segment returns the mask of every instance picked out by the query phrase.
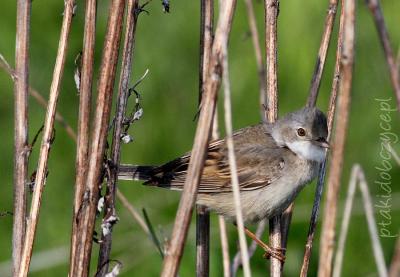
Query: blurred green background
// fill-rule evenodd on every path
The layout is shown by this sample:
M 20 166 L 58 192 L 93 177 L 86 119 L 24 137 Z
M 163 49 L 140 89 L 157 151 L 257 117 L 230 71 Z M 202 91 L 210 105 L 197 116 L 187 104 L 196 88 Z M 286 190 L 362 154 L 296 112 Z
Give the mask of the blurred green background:
M 196 123 L 193 119 L 196 112 L 198 95 L 199 31 L 199 1 L 171 1 L 171 14 L 162 13 L 161 1 L 152 1 L 146 8 L 150 14 L 140 14 L 137 32 L 132 83 L 148 68 L 151 72 L 140 86 L 144 116 L 129 129 L 135 141 L 122 147 L 122 159 L 123 163 L 148 164 L 160 164 L 191 149 Z M 390 84 L 384 57 L 372 19 L 363 1 L 357 1 L 356 52 L 349 132 L 345 154 L 343 184 L 340 197 L 339 218 L 341 214 L 351 167 L 356 162 L 363 166 L 375 205 L 384 193 L 374 181 L 378 179 L 379 172 L 375 167 L 380 164 L 380 108 L 376 98 L 390 99 L 390 106 L 395 107 L 394 94 Z M 56 124 L 57 136 L 51 151 L 49 166 L 50 172 L 45 189 L 30 276 L 58 276 L 67 274 L 75 171 L 75 145 L 60 125 Z M 323 28 L 328 2 L 316 0 L 302 1 L 281 1 L 279 19 L 279 115 L 300 108 L 305 103 Z M 233 123 L 235 129 L 260 121 L 258 86 L 255 59 L 243 1 L 238 1 L 230 42 L 230 69 L 233 99 Z M 32 6 L 30 57 L 30 84 L 47 98 L 57 49 L 64 0 L 46 1 L 34 0 Z M 112 259 L 120 260 L 123 264 L 121 276 L 158 276 L 162 262 L 154 246 L 119 202 L 117 206 L 120 221 L 114 228 Z M 179 193 L 143 187 L 137 183 L 122 182 L 119 187 L 137 209 L 146 209 L 160 238 L 169 237 L 179 199 Z M 5 72 L 0 70 L 0 90 L 4 99 L 0 102 L 1 127 L 4 139 L 1 145 L 1 174 L 3 183 L 0 187 L 0 211 L 12 211 L 13 133 L 13 84 Z M 357 199 L 346 246 L 343 276 L 377 276 L 376 269 L 361 200 Z M 75 129 L 77 124 L 78 98 L 73 79 L 74 59 L 82 46 L 84 11 L 84 1 L 79 0 L 71 31 L 68 55 L 59 101 L 58 110 Z M 297 276 L 301 265 L 315 187 L 314 183 L 305 188 L 297 199 L 290 232 L 285 270 L 285 276 Z M 14 66 L 16 1 L 2 0 L 0 12 L 0 53 Z M 400 176 L 399 167 L 392 159 L 390 224 L 387 228 L 396 235 L 400 225 Z M 1 231 L 0 276 L 10 276 L 12 216 L 0 217 Z M 393 46 L 396 52 L 400 42 L 399 21 L 400 1 L 385 0 L 383 7 Z M 211 276 L 223 276 L 217 218 L 212 214 L 211 245 Z M 318 102 L 319 107 L 326 111 L 333 73 L 336 41 L 331 46 Z M 180 271 L 180 276 L 194 276 L 195 264 L 195 249 L 194 228 L 192 223 Z M 100 61 L 109 1 L 99 1 L 98 8 L 96 50 L 96 70 Z M 29 109 L 29 136 L 31 140 L 44 121 L 44 111 L 31 97 Z M 251 266 L 254 276 L 266 276 L 268 262 L 262 259 L 262 252 L 259 248 L 251 261 Z M 381 238 L 386 262 L 389 265 L 393 252 L 395 238 Z M 314 246 L 309 275 L 314 276 L 317 270 L 320 221 Z M 263 1 L 254 1 L 260 33 L 263 40 Z M 237 251 L 237 233 L 233 226 L 228 225 L 231 257 Z M 399 113 L 391 112 L 391 125 L 395 134 L 400 135 Z M 38 148 L 37 144 L 30 159 L 30 173 L 36 167 Z M 96 265 L 98 245 L 93 247 L 92 276 Z M 377 221 L 386 220 L 375 207 Z M 400 147 L 398 143 L 393 146 L 400 153 Z M 218 118 L 223 127 L 223 114 Z

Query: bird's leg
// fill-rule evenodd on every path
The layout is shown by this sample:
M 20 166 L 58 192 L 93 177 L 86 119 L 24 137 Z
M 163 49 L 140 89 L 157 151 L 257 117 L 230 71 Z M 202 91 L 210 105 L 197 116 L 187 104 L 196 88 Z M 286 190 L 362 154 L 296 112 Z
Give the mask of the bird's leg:
M 278 248 L 280 249 L 274 248 L 272 248 L 258 238 L 255 234 L 245 227 L 244 226 L 244 230 L 247 236 L 248 236 L 254 241 L 262 248 L 263 248 L 265 252 L 264 257 L 265 258 L 269 259 L 271 256 L 275 258 L 276 258 L 282 262 L 286 261 L 285 260 L 285 256 L 284 253 L 285 249 L 283 248 Z

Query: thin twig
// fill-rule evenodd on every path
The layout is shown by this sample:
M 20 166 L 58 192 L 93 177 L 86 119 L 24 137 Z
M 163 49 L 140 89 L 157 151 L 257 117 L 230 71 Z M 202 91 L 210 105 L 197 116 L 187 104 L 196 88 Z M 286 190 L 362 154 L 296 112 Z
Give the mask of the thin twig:
M 99 190 L 102 180 L 104 157 L 105 148 L 112 101 L 113 88 L 116 71 L 125 5 L 125 0 L 113 0 L 110 5 L 108 22 L 104 45 L 98 85 L 98 92 L 95 115 L 93 123 L 93 130 L 92 132 L 86 183 L 84 196 L 80 205 L 80 210 L 78 216 L 78 230 L 79 236 L 77 240 L 77 245 L 74 264 L 72 276 L 84 277 L 88 276 L 92 246 L 92 238 L 94 229 L 97 206 L 99 195 Z
M 266 114 L 265 118 L 272 123 L 277 119 L 278 111 L 278 91 L 277 68 L 277 21 L 279 6 L 279 0 L 265 0 L 265 28 L 266 36 L 265 34 L 266 50 L 266 71 L 267 91 L 266 100 L 267 98 Z M 269 222 L 270 226 L 270 243 L 272 248 L 279 249 L 281 248 L 281 215 L 272 218 Z M 270 273 L 271 277 L 281 276 L 282 262 L 271 256 Z
M 103 224 L 107 224 L 107 221 L 111 218 L 116 218 L 115 206 L 116 182 L 117 182 L 118 168 L 120 161 L 121 135 L 123 131 L 123 126 L 126 108 L 129 95 L 129 85 L 131 73 L 133 52 L 135 37 L 135 32 L 137 24 L 137 20 L 139 13 L 136 12 L 138 7 L 138 0 L 128 0 L 127 11 L 125 37 L 122 58 L 122 68 L 120 76 L 119 87 L 116 110 L 116 117 L 114 123 L 114 127 L 111 150 L 111 166 L 110 175 L 107 179 L 107 187 L 105 197 L 105 210 L 103 220 Z M 112 238 L 112 223 L 108 229 L 107 234 L 102 233 L 102 242 L 100 246 L 99 253 L 98 268 L 99 276 L 104 276 L 108 271 L 108 261 L 110 258 Z
M 400 112 L 400 78 L 398 65 L 396 62 L 396 58 L 390 43 L 389 35 L 386 27 L 382 10 L 380 4 L 380 0 L 366 0 L 366 3 L 374 19 L 375 23 L 378 33 L 385 55 L 389 70 L 391 80 L 392 84 L 397 100 L 397 107 Z
M 325 159 L 320 168 L 317 180 L 317 183 L 312 211 L 311 215 L 310 222 L 305 249 L 301 271 L 300 276 L 304 277 L 307 276 L 313 243 L 317 222 L 324 184 L 325 182 L 326 168 L 328 156 L 329 153 L 326 153 Z M 341 64 L 343 43 L 344 23 L 344 17 L 343 0 L 342 0 L 340 5 L 342 5 L 340 18 L 339 23 L 339 28 L 336 52 L 336 58 L 334 74 L 332 84 L 330 99 L 329 103 L 327 119 L 328 131 L 328 136 L 327 140 L 330 141 L 335 113 L 337 96 L 339 87 L 339 83 L 341 74 Z
M 55 116 L 55 120 L 64 128 L 68 136 L 70 136 L 76 143 L 77 137 L 77 136 L 74 130 L 67 122 L 63 116 L 58 112 L 56 112 Z M 17 74 L 13 68 L 12 68 L 4 57 L 4 56 L 0 54 L 0 68 L 2 68 L 10 77 L 13 81 L 14 83 L 17 79 Z M 39 105 L 46 109 L 48 104 L 47 100 L 41 95 L 38 91 L 31 87 L 29 87 L 29 93 L 36 101 Z
M 214 0 L 202 0 L 200 4 L 200 45 L 199 81 L 199 109 L 201 106 L 202 96 L 205 89 L 205 84 L 207 81 L 207 72 L 211 58 L 213 34 Z M 210 214 L 204 206 L 197 206 L 196 211 L 197 214 L 196 219 L 196 276 L 209 276 L 209 255 L 210 257 L 209 249 L 210 227 Z M 214 120 L 214 126 L 218 123 Z
M 382 247 L 380 242 L 375 219 L 372 201 L 366 180 L 365 179 L 365 175 L 360 165 L 356 164 L 352 167 L 351 176 L 346 201 L 338 245 L 338 247 L 335 258 L 335 263 L 332 276 L 337 277 L 341 276 L 341 271 L 345 244 L 347 236 L 351 213 L 353 200 L 354 200 L 355 189 L 358 181 L 360 190 L 362 194 L 365 213 L 367 219 L 368 227 L 372 244 L 374 256 L 380 277 L 387 277 L 388 275 L 387 269 L 385 263 Z
M 253 1 L 251 0 L 244 0 L 246 7 L 247 15 L 249 23 L 249 26 L 253 44 L 255 55 L 256 60 L 259 79 L 260 100 L 261 116 L 265 122 L 266 118 L 265 117 L 265 111 L 264 107 L 266 106 L 266 90 L 265 71 L 265 67 L 263 61 L 262 53 L 260 44 L 259 39 L 259 35 L 257 27 L 255 14 L 254 10 Z
M 147 226 L 144 220 L 141 216 L 140 214 L 128 200 L 121 191 L 117 189 L 117 193 L 116 194 L 118 198 L 121 202 L 122 204 L 128 211 L 137 222 L 144 232 L 148 235 L 149 235 L 149 231 Z
M 219 18 L 213 43 L 212 56 L 209 67 L 206 87 L 202 99 L 202 106 L 197 127 L 193 148 L 183 192 L 177 214 L 171 238 L 170 246 L 165 259 L 161 276 L 167 277 L 176 275 L 181 258 L 184 243 L 186 239 L 194 202 L 196 198 L 196 194 L 201 175 L 210 134 L 215 111 L 217 94 L 220 84 L 221 74 L 222 46 L 230 31 L 233 17 L 233 11 L 237 0 L 232 0 L 221 8 L 222 12 Z
M 329 0 L 329 5 L 325 21 L 325 25 L 315 66 L 313 75 L 312 77 L 310 90 L 309 95 L 307 102 L 307 106 L 311 107 L 315 107 L 318 95 L 325 63 L 331 39 L 332 32 L 337 11 L 338 0 Z M 294 204 L 293 202 L 289 207 L 284 213 L 282 217 L 282 224 L 281 228 L 282 232 L 282 247 L 286 248 L 289 230 Z
M 346 0 L 343 5 L 344 15 L 344 23 L 343 44 L 341 64 L 343 74 L 339 85 L 340 95 L 338 105 L 338 116 L 335 132 L 332 155 L 328 179 L 327 198 L 325 206 L 321 236 L 320 253 L 318 276 L 330 276 L 332 272 L 332 262 L 335 238 L 335 233 L 338 197 L 339 197 L 340 181 L 342 173 L 345 143 L 346 139 L 350 105 L 352 80 L 353 74 L 354 52 L 355 15 L 355 0 Z
M 51 85 L 48 105 L 45 119 L 44 128 L 37 169 L 29 217 L 27 221 L 27 226 L 21 262 L 18 275 L 20 277 L 28 275 L 29 267 L 31 259 L 34 241 L 41 203 L 41 198 L 47 175 L 47 165 L 51 146 L 53 139 L 54 122 L 57 103 L 67 52 L 68 40 L 75 4 L 75 0 L 66 0 L 64 3 L 64 14 L 60 37 L 57 56 Z
M 241 256 L 239 250 L 235 255 L 233 259 L 231 269 L 232 267 L 232 276 L 236 276 L 239 268 L 242 264 Z M 265 230 L 267 220 L 263 220 L 259 222 L 255 235 L 257 238 L 261 238 Z M 254 254 L 256 250 L 258 245 L 256 241 L 252 240 L 251 244 L 248 251 L 249 251 L 249 258 L 251 258 Z
M 244 223 L 241 203 L 239 183 L 237 171 L 237 167 L 233 139 L 231 101 L 231 96 L 229 74 L 227 39 L 223 41 L 225 42 L 222 48 L 223 58 L 222 62 L 223 70 L 224 104 L 226 137 L 225 140 L 227 146 L 232 189 L 235 206 L 237 229 L 238 227 L 240 251 L 243 267 L 244 276 L 251 276 L 249 261 L 249 257 L 246 238 L 244 228 L 245 228 Z
M 358 169 L 356 165 L 354 165 L 351 172 L 351 175 L 346 196 L 346 200 L 344 209 L 343 214 L 342 221 L 336 254 L 332 276 L 335 277 L 340 277 L 343 259 L 344 253 L 344 249 L 348 231 L 350 220 L 353 202 L 356 188 L 358 173 Z
M 325 25 L 316 62 L 312 79 L 311 81 L 311 85 L 308 100 L 306 105 L 313 108 L 316 104 L 317 99 L 320 86 L 325 63 L 331 39 L 332 32 L 337 11 L 338 0 L 329 0 L 329 6 L 327 11 L 327 15 L 325 21 Z
M 17 7 L 16 45 L 15 59 L 16 69 L 16 77 L 14 81 L 14 124 L 15 128 L 14 135 L 14 190 L 13 196 L 14 206 L 12 248 L 12 267 L 13 277 L 17 274 L 21 261 L 21 254 L 22 254 L 26 228 L 26 209 L 27 187 L 26 185 L 28 172 L 28 158 L 29 154 L 28 143 L 28 102 L 29 80 L 29 52 L 31 1 L 17 0 Z
M 223 264 L 223 267 L 224 277 L 231 277 L 231 273 L 229 255 L 229 244 L 227 234 L 226 224 L 225 220 L 222 216 L 218 216 L 219 228 L 220 232 L 221 248 Z
M 77 143 L 76 166 L 75 193 L 74 197 L 72 226 L 69 275 L 73 277 L 74 262 L 77 249 L 78 233 L 78 214 L 80 210 L 85 189 L 85 183 L 87 174 L 88 164 L 89 139 L 91 105 L 94 61 L 96 19 L 96 12 L 97 0 L 86 0 L 85 20 L 82 59 L 82 65 L 79 92 L 80 99 L 79 100 L 78 131 Z

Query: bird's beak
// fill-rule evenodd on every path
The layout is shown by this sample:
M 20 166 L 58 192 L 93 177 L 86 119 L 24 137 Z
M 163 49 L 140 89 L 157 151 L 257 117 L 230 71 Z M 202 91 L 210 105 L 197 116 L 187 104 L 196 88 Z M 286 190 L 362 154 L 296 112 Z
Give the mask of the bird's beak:
M 317 139 L 313 142 L 317 145 L 324 148 L 330 148 L 330 146 L 328 142 L 327 142 L 325 138 L 322 137 Z

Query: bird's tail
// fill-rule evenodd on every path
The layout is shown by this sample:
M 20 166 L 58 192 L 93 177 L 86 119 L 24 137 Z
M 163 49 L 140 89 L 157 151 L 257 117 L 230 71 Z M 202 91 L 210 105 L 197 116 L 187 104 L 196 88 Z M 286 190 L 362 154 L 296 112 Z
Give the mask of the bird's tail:
M 121 164 L 120 166 L 119 164 L 118 179 L 121 180 L 130 180 L 143 181 L 147 181 L 151 179 L 154 174 L 153 172 L 156 167 L 157 166 L 145 166 L 127 165 Z

